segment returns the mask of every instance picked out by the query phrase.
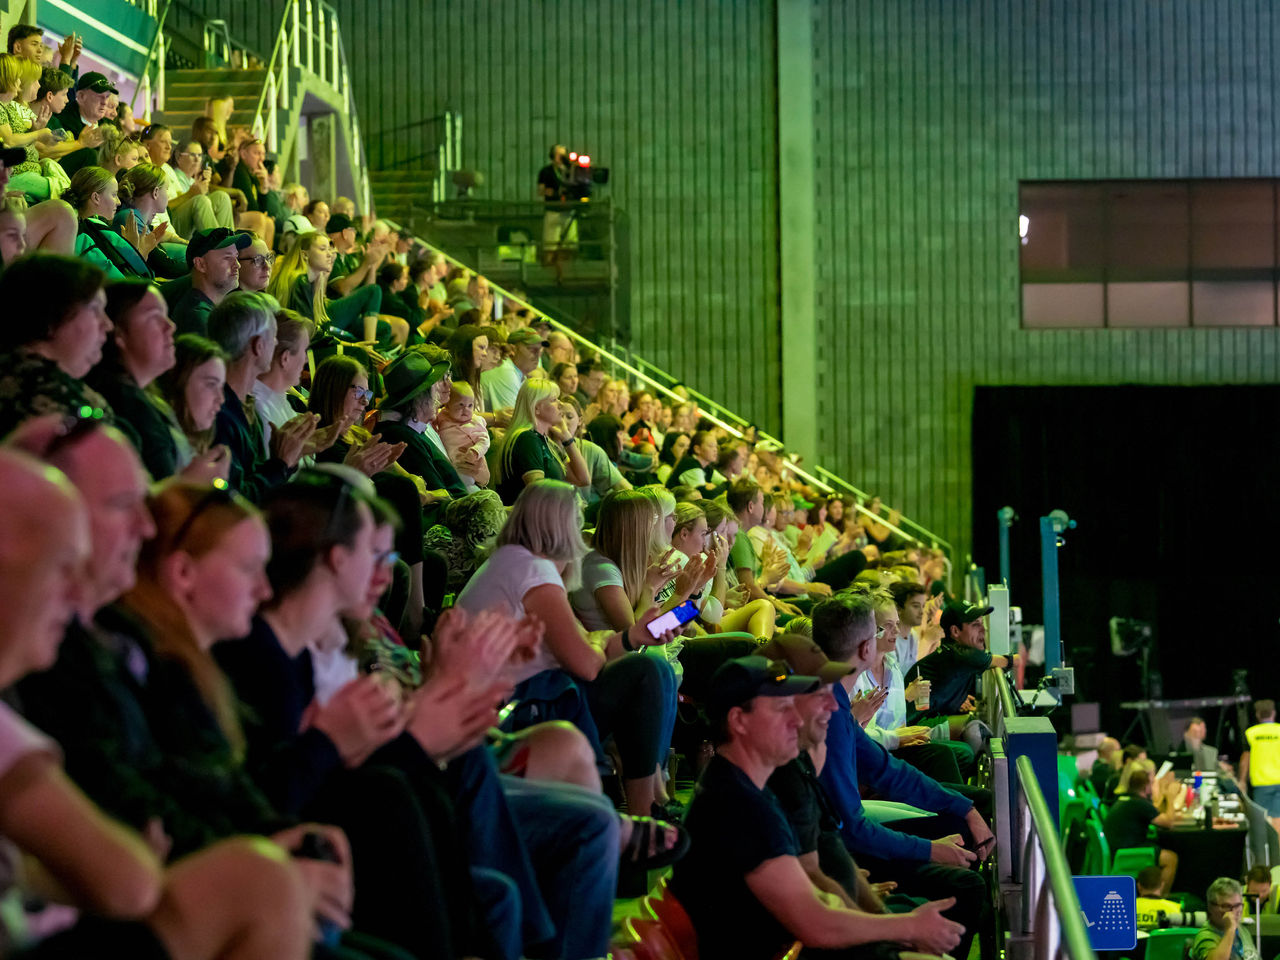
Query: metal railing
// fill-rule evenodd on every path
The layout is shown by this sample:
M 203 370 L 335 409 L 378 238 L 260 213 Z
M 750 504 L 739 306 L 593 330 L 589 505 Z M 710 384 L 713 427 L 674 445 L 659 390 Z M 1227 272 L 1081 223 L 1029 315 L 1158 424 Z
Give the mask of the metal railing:
M 157 10 L 157 0 L 147 0 L 146 4 L 134 4 L 144 7 L 151 16 L 156 19 L 156 31 L 148 48 L 147 55 L 130 103 L 130 109 L 136 113 L 137 102 L 140 95 L 145 106 L 144 115 L 149 116 L 154 98 L 155 110 L 164 110 L 164 98 L 165 66 L 167 47 L 163 32 L 166 20 L 174 0 L 165 0 L 163 7 Z
M 388 128 L 369 134 L 374 146 L 368 152 L 377 171 L 392 171 L 407 167 L 424 170 L 429 169 L 424 161 L 431 158 L 434 171 L 432 183 L 432 200 L 440 203 L 448 198 L 451 172 L 461 169 L 461 145 L 462 117 L 447 108 L 443 113 L 406 124 Z M 402 157 L 397 147 L 417 151 Z M 388 148 L 387 137 L 394 137 L 397 142 Z
M 534 313 L 555 329 L 590 350 L 614 369 L 625 371 L 636 381 L 671 401 L 683 402 L 687 399 L 696 399 L 705 419 L 735 438 L 743 438 L 746 421 L 718 403 L 708 400 L 650 363 L 634 359 L 627 349 L 615 346 L 608 349 L 588 339 L 577 331 L 499 286 L 490 279 L 490 289 L 496 295 Z M 836 494 L 836 488 L 800 466 L 793 460 L 785 459 L 785 449 L 780 441 L 763 431 L 757 430 L 757 439 L 776 444 L 780 456 L 782 468 L 825 495 Z M 438 254 L 455 267 L 470 270 L 474 268 L 419 237 L 414 238 L 431 252 Z M 877 523 L 888 528 L 909 541 L 919 539 L 870 512 L 860 505 L 854 504 L 858 512 L 875 517 Z M 951 544 L 935 537 L 935 545 L 949 549 Z M 687 397 L 675 391 L 677 387 L 684 390 Z M 828 470 L 823 472 L 834 477 Z
M 1006 953 L 1009 960 L 1093 960 L 1095 954 L 1091 946 L 1069 867 L 1059 841 L 1056 821 L 1050 812 L 1030 758 L 1024 755 L 1016 758 L 1017 799 L 1012 818 L 1014 864 L 1013 884 L 1019 887 L 1015 910 L 1009 909 L 1010 939 Z
M 335 118 L 350 125 L 348 148 L 357 207 L 368 210 L 370 197 L 367 160 L 351 90 L 350 73 L 335 8 L 320 0 L 288 0 L 267 68 L 266 80 L 254 112 L 253 131 L 273 152 L 279 149 L 281 115 L 287 116 L 296 92 L 293 71 L 310 74 L 332 89 L 342 100 L 341 109 L 334 114 Z

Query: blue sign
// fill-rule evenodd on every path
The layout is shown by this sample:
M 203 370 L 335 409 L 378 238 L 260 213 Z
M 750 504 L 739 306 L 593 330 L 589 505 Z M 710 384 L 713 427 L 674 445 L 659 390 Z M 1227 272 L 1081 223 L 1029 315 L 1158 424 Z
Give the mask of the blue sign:
M 1136 947 L 1137 935 L 1136 912 L 1136 885 L 1133 876 L 1076 876 L 1073 880 L 1091 945 L 1096 950 L 1128 950 Z

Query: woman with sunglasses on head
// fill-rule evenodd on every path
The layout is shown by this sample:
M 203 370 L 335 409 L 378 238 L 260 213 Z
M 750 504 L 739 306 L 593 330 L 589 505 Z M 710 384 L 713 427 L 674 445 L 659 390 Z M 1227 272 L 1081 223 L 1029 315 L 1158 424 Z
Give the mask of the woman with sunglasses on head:
M 373 396 L 367 371 L 359 360 L 349 355 L 337 355 L 325 359 L 316 368 L 308 400 L 308 409 L 319 417 L 318 431 L 336 431 L 336 441 L 315 457 L 318 463 L 346 463 L 372 478 L 379 495 L 391 503 L 402 521 L 397 525 L 396 548 L 411 572 L 404 619 L 397 619 L 397 625 L 414 635 L 420 632 L 422 623 L 424 506 L 434 502 L 439 493 L 428 491 L 421 477 L 407 471 L 399 462 L 407 448 L 404 442 L 386 443 L 367 429 L 362 421 Z

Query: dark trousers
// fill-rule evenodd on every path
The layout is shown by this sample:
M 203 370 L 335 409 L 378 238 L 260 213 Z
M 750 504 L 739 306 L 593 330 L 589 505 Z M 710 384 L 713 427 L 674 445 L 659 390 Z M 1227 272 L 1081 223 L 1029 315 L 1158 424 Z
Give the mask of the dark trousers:
M 867 560 L 860 550 L 851 550 L 846 553 L 832 560 L 815 571 L 813 580 L 831 586 L 833 590 L 838 591 L 848 587 L 859 572 L 866 568 Z
M 859 856 L 859 865 L 869 870 L 873 882 L 892 880 L 898 883 L 898 893 L 934 900 L 955 897 L 957 903 L 944 915 L 966 927 L 966 935 L 951 956 L 968 957 L 974 935 L 983 930 L 983 958 L 994 957 L 994 933 L 990 923 L 989 897 L 986 881 L 976 869 L 948 866 L 927 862 L 888 860 L 870 856 Z M 935 816 L 895 822 L 891 829 L 932 840 L 960 833 L 967 849 L 974 849 L 974 840 L 964 820 L 951 814 L 941 814 Z M 975 808 L 989 823 L 992 797 L 990 790 L 947 784 L 947 789 L 962 793 L 974 801 Z
M 464 838 L 445 787 L 426 771 L 405 771 L 397 765 L 367 764 L 358 770 L 344 771 L 331 778 L 305 813 L 306 818 L 338 825 L 347 833 L 352 850 L 355 891 L 353 926 L 393 944 L 420 958 L 450 958 L 474 955 L 495 956 L 492 944 L 480 928 Z
M 955 753 L 947 744 L 936 742 L 929 742 L 922 744 L 900 748 L 892 752 L 894 756 L 940 783 L 950 786 L 965 783 L 959 767 Z
M 632 653 L 607 663 L 592 682 L 585 684 L 588 704 L 602 740 L 613 737 L 623 766 L 623 777 L 633 779 L 652 774 L 660 761 L 666 760 L 676 708 L 675 674 L 664 658 L 653 654 Z

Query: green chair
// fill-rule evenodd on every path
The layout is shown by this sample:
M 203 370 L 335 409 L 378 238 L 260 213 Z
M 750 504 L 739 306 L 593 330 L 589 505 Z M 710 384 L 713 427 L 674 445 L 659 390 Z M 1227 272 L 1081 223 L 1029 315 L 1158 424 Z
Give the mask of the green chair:
M 1086 841 L 1083 862 L 1081 870 L 1083 875 L 1106 875 L 1110 873 L 1111 859 L 1111 852 L 1103 830 L 1101 821 L 1093 812 L 1089 812 L 1085 824 Z
M 1197 927 L 1183 928 L 1158 929 L 1150 931 L 1147 938 L 1145 960 L 1182 960 L 1191 940 L 1197 934 Z
M 1059 812 L 1060 830 L 1060 840 L 1064 843 L 1075 825 L 1086 818 L 1088 807 L 1082 799 L 1074 798 L 1061 803 Z
M 1136 877 L 1145 868 L 1156 865 L 1157 861 L 1156 849 L 1149 847 L 1139 847 L 1137 848 L 1122 848 L 1114 851 L 1111 867 L 1107 872 L 1111 875 L 1124 875 Z
M 1074 798 L 1077 794 L 1077 787 L 1080 780 L 1080 775 L 1074 757 L 1067 755 L 1059 754 L 1057 758 L 1058 772 L 1058 787 L 1060 799 L 1065 795 Z

